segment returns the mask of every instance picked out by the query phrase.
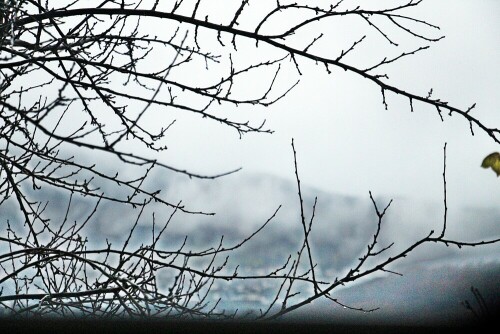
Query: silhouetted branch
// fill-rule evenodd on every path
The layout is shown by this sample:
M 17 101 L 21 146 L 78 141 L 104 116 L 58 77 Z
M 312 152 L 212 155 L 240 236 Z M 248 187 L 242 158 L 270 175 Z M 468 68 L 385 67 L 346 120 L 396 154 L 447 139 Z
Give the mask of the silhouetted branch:
M 419 53 L 445 37 L 436 33 L 439 27 L 407 13 L 422 1 L 406 0 L 384 8 L 367 9 L 346 4 L 341 0 L 320 8 L 306 3 L 259 3 L 243 0 L 225 17 L 216 17 L 202 0 L 166 2 L 154 1 L 59 1 L 11 0 L 0 3 L 0 208 L 16 208 L 16 217 L 1 223 L 4 232 L 0 238 L 0 285 L 7 290 L 0 293 L 0 306 L 12 315 L 51 315 L 118 318 L 125 317 L 234 318 L 236 314 L 219 311 L 219 302 L 209 299 L 209 293 L 217 282 L 269 281 L 277 283 L 276 291 L 268 306 L 257 318 L 267 320 L 278 318 L 320 298 L 325 298 L 340 306 L 364 312 L 376 310 L 346 305 L 333 296 L 334 289 L 377 272 L 400 274 L 388 268 L 421 245 L 432 242 L 463 247 L 497 243 L 500 239 L 466 242 L 445 238 L 447 223 L 446 144 L 444 148 L 444 215 L 442 233 L 434 238 L 434 231 L 390 257 L 382 258 L 394 244 L 380 245 L 379 238 L 383 222 L 392 200 L 380 211 L 373 196 L 369 193 L 377 218 L 375 232 L 365 251 L 341 278 L 321 277 L 311 247 L 311 234 L 317 203 L 315 198 L 310 219 L 306 219 L 294 141 L 292 146 L 303 236 L 297 250 L 275 268 L 267 268 L 264 273 L 246 274 L 230 264 L 229 256 L 260 234 L 279 213 L 280 205 L 260 227 L 230 246 L 225 246 L 223 235 L 217 244 L 201 250 L 189 249 L 186 237 L 178 247 L 166 248 L 161 244 L 170 221 L 178 214 L 211 215 L 215 213 L 185 207 L 182 200 L 171 201 L 163 196 L 164 185 L 151 178 L 155 171 L 202 179 L 214 179 L 237 172 L 239 168 L 211 175 L 172 165 L 158 157 L 167 150 L 168 133 L 177 123 L 178 115 L 191 115 L 233 129 L 239 137 L 247 133 L 273 133 L 265 125 L 265 119 L 254 122 L 239 119 L 233 111 L 227 114 L 221 107 L 270 107 L 292 93 L 299 84 L 298 75 L 308 75 L 301 66 L 303 61 L 321 64 L 329 74 L 336 68 L 366 79 L 381 91 L 383 107 L 390 108 L 385 95 L 391 93 L 407 98 L 412 112 L 415 100 L 437 112 L 443 122 L 446 115 L 458 114 L 469 123 L 471 134 L 476 127 L 500 144 L 500 129 L 486 124 L 470 112 L 476 107 L 462 108 L 432 96 L 432 89 L 424 96 L 392 83 L 383 71 L 384 67 Z M 87 225 L 115 223 L 98 219 L 98 212 L 118 213 L 130 208 L 138 210 L 122 219 L 134 224 L 118 248 L 106 239 L 106 246 L 93 244 L 94 235 L 86 230 Z M 348 42 L 336 55 L 323 46 L 331 36 L 327 31 L 315 31 L 316 24 L 347 17 L 358 20 L 365 29 L 361 36 Z M 351 57 L 373 36 L 398 49 L 396 55 L 370 59 L 369 66 L 357 64 Z M 136 246 L 132 241 L 148 211 L 156 203 L 170 215 L 158 230 L 154 213 L 150 241 Z M 421 45 L 406 50 L 400 45 L 398 32 Z M 257 76 L 259 82 L 249 91 L 247 75 Z M 80 214 L 79 200 L 90 207 L 88 214 Z M 255 55 L 249 62 L 244 59 L 250 52 Z M 206 72 L 199 72 L 199 63 Z

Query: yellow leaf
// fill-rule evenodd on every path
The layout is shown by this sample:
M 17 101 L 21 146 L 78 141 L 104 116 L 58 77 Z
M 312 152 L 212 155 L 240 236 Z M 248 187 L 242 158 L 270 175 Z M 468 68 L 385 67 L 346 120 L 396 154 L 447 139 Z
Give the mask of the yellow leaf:
M 484 159 L 481 166 L 484 168 L 488 168 L 491 167 L 493 171 L 497 174 L 497 177 L 500 176 L 500 153 L 496 152 L 490 154 L 486 157 Z

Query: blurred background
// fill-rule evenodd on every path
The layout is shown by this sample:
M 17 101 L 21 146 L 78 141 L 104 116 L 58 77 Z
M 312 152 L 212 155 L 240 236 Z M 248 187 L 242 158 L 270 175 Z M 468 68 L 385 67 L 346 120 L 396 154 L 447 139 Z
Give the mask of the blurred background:
M 243 173 L 260 172 L 279 176 L 290 180 L 294 179 L 290 141 L 294 137 L 299 155 L 299 169 L 304 182 L 324 191 L 366 197 L 369 189 L 376 195 L 409 197 L 416 199 L 442 201 L 443 145 L 448 142 L 447 170 L 449 205 L 456 208 L 469 205 L 496 206 L 500 200 L 499 180 L 492 171 L 479 168 L 483 157 L 500 149 L 487 135 L 475 129 L 476 135 L 472 136 L 467 122 L 456 115 L 449 117 L 445 115 L 442 123 L 435 109 L 415 102 L 413 114 L 406 99 L 387 93 L 388 110 L 384 110 L 380 88 L 356 75 L 332 68 L 332 74 L 328 75 L 324 68 L 299 59 L 303 75 L 298 77 L 293 65 L 278 78 L 293 83 L 298 78 L 302 81 L 289 95 L 270 108 L 230 108 L 232 116 L 242 114 L 241 119 L 249 119 L 255 122 L 266 119 L 266 126 L 276 132 L 272 135 L 250 134 L 239 140 L 235 131 L 196 117 L 189 119 L 189 123 L 178 122 L 169 133 L 169 149 L 164 156 L 165 161 L 207 172 L 217 172 L 243 166 Z M 419 54 L 401 59 L 378 72 L 388 74 L 392 83 L 417 94 L 425 95 L 432 87 L 434 96 L 465 110 L 476 102 L 475 116 L 491 127 L 500 124 L 500 114 L 497 103 L 500 49 L 498 38 L 500 27 L 498 19 L 500 4 L 496 1 L 425 1 L 408 12 L 414 16 L 440 26 L 441 30 L 428 32 L 432 37 L 447 36 Z M 338 45 L 318 44 L 318 53 L 325 51 L 334 54 L 348 48 L 353 39 L 368 33 L 368 38 L 346 59 L 347 63 L 372 65 L 386 56 L 397 54 L 396 49 L 367 28 L 365 21 L 341 19 L 317 28 L 334 37 L 337 31 L 346 40 L 340 40 Z M 262 77 L 249 77 L 247 86 L 240 88 L 251 96 L 250 90 L 262 87 Z M 411 49 L 410 35 L 396 35 L 396 42 Z M 257 57 L 255 50 L 249 50 L 248 58 Z M 358 2 L 345 1 L 347 8 Z
M 266 120 L 266 126 L 275 131 L 272 135 L 252 134 L 239 138 L 235 132 L 204 120 L 190 119 L 188 126 L 176 125 L 169 132 L 170 144 L 164 160 L 179 166 L 190 166 L 199 172 L 212 173 L 243 167 L 239 173 L 211 183 L 192 181 L 190 186 L 179 180 L 167 187 L 168 193 L 196 207 L 218 212 L 211 224 L 221 232 L 236 229 L 248 232 L 269 217 L 278 204 L 284 204 L 274 224 L 278 226 L 269 241 L 251 248 L 250 254 L 259 259 L 280 254 L 277 240 L 292 240 L 289 226 L 295 226 L 299 238 L 300 231 L 291 139 L 295 138 L 301 182 L 307 187 L 309 210 L 315 195 L 319 198 L 313 234 L 313 251 L 330 275 L 346 270 L 361 253 L 374 232 L 376 217 L 368 195 L 369 189 L 379 201 L 379 207 L 383 207 L 392 199 L 382 235 L 385 242 L 395 241 L 395 249 L 401 249 L 433 229 L 439 231 L 443 220 L 443 145 L 447 143 L 447 169 L 448 237 L 464 241 L 476 241 L 500 236 L 500 180 L 491 169 L 480 168 L 484 156 L 500 149 L 487 135 L 478 131 L 472 136 L 467 122 L 456 115 L 450 117 L 445 114 L 443 123 L 434 109 L 416 102 L 412 113 L 407 99 L 387 93 L 388 111 L 384 108 L 379 88 L 359 76 L 336 69 L 327 75 L 324 67 L 298 60 L 302 73 L 300 84 L 285 98 L 267 110 L 234 108 L 231 115 L 241 114 L 241 119 Z M 497 98 L 499 86 L 500 32 L 500 3 L 493 1 L 423 1 L 411 11 L 413 16 L 440 26 L 439 32 L 431 31 L 432 36 L 446 35 L 443 39 L 417 55 L 404 58 L 380 71 L 388 74 L 391 82 L 409 91 L 424 95 L 432 88 L 434 95 L 464 110 L 476 102 L 474 115 L 490 127 L 500 124 L 500 115 Z M 459 301 L 472 298 L 470 285 L 478 287 L 493 309 L 498 303 L 500 275 L 499 245 L 464 250 L 440 245 L 425 245 L 393 268 L 400 269 L 404 277 L 387 274 L 341 291 L 340 295 L 357 306 L 381 306 L 381 310 L 364 317 L 357 312 L 340 310 L 340 318 L 388 320 L 398 322 L 455 321 L 468 313 Z M 361 37 L 366 27 L 359 22 L 341 21 L 318 28 L 346 37 L 338 45 L 318 44 L 318 49 L 335 54 L 351 45 L 346 41 Z M 351 58 L 344 61 L 367 65 L 395 52 L 386 42 L 376 37 L 358 49 Z M 303 315 L 321 314 L 324 319 L 338 319 L 340 309 L 321 302 Z M 262 77 L 248 78 L 248 92 L 260 85 Z M 296 75 L 292 67 L 289 79 L 284 81 L 294 82 Z M 279 224 L 288 226 L 279 232 Z M 181 229 L 190 225 L 184 220 Z M 403 44 L 408 36 L 400 36 Z M 354 2 L 345 1 L 346 8 Z

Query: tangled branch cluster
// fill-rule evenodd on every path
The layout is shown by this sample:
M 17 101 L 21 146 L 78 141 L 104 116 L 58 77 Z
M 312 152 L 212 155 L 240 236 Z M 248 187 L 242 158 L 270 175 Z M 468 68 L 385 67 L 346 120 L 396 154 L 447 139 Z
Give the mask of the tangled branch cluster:
M 364 269 L 366 259 L 379 256 L 391 246 L 376 250 L 377 239 L 387 207 L 381 213 L 373 200 L 378 220 L 376 233 L 367 251 L 344 277 L 322 282 L 317 276 L 309 237 L 314 216 L 307 222 L 304 213 L 298 172 L 295 164 L 304 236 L 302 245 L 295 257 L 290 256 L 283 266 L 263 275 L 240 276 L 236 270 L 228 274 L 226 254 L 242 246 L 264 228 L 277 212 L 255 233 L 233 247 L 218 246 L 195 252 L 179 248 L 170 252 L 159 248 L 158 243 L 170 219 L 157 232 L 153 221 L 152 242 L 131 251 L 126 248 L 145 207 L 154 202 L 163 204 L 166 210 L 191 214 L 213 214 L 190 209 L 164 198 L 159 190 L 149 190 L 145 185 L 152 170 L 158 168 L 192 177 L 213 179 L 235 172 L 231 171 L 216 175 L 202 175 L 158 161 L 154 155 L 166 150 L 166 135 L 175 122 L 175 115 L 192 114 L 234 129 L 240 135 L 250 132 L 270 133 L 263 122 L 238 121 L 236 117 L 226 117 L 221 109 L 242 105 L 269 107 L 291 93 L 300 80 L 289 80 L 283 85 L 279 84 L 283 71 L 304 75 L 300 62 L 311 61 L 323 65 L 329 74 L 335 67 L 365 78 L 381 90 L 384 106 L 388 107 L 384 94 L 393 93 L 407 98 L 413 112 L 413 101 L 434 107 L 443 120 L 443 113 L 461 115 L 470 125 L 471 131 L 478 128 L 500 144 L 500 130 L 485 125 L 471 114 L 474 105 L 466 109 L 455 107 L 429 95 L 418 95 L 391 84 L 387 75 L 380 72 L 385 66 L 423 51 L 443 37 L 419 32 L 420 27 L 437 31 L 438 26 L 402 13 L 422 2 L 410 0 L 393 7 L 372 10 L 345 7 L 342 0 L 324 7 L 279 1 L 260 4 L 244 0 L 227 17 L 219 18 L 204 1 L 78 1 L 2 0 L 0 15 L 0 208 L 16 207 L 21 225 L 0 218 L 5 235 L 0 237 L 0 285 L 11 292 L 0 296 L 0 304 L 12 314 L 71 314 L 112 317 L 126 315 L 132 316 L 231 317 L 206 301 L 214 281 L 273 279 L 283 281 L 269 309 L 259 314 L 262 319 L 276 318 L 322 297 L 346 306 L 332 296 L 333 289 L 378 271 L 391 272 L 386 267 L 426 242 L 472 246 L 500 241 L 494 240 L 469 244 L 445 239 L 446 217 L 442 232 L 437 238 L 431 233 L 396 256 L 381 261 L 375 266 Z M 102 200 L 139 209 L 139 213 L 128 238 L 121 248 L 90 249 L 84 227 L 93 220 Z M 348 45 L 333 58 L 318 45 L 329 36 L 326 32 L 310 36 L 316 24 L 344 17 L 354 17 L 367 24 L 367 34 Z M 398 46 L 397 40 L 387 31 L 395 30 L 425 44 L 413 50 L 403 50 L 395 57 L 376 60 L 368 67 L 359 66 L 348 60 L 371 34 L 382 36 L 389 45 Z M 49 202 L 39 198 L 48 188 L 70 196 L 62 218 L 47 209 Z M 70 223 L 73 197 L 91 199 L 96 203 L 89 215 L 77 222 Z M 247 41 L 255 42 L 255 50 L 274 50 L 278 56 L 239 65 Z M 246 74 L 272 73 L 260 86 L 262 91 L 241 96 L 237 89 L 245 83 Z M 129 178 L 110 171 L 110 161 L 140 171 L 140 175 Z M 313 291 L 310 297 L 298 297 L 296 283 L 310 285 Z M 204 74 L 185 75 L 192 64 L 203 64 Z M 158 277 L 163 271 L 170 278 L 158 283 Z M 307 42 L 304 46 L 296 37 L 305 35 Z M 132 143 L 142 148 L 134 152 Z M 96 159 L 88 163 L 90 154 Z M 280 300 L 281 308 L 273 308 Z

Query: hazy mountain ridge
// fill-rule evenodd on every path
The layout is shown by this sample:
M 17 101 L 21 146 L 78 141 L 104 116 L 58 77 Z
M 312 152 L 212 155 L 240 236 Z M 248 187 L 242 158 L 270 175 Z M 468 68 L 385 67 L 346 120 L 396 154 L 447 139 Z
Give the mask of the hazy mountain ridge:
M 164 246 L 171 249 L 188 235 L 188 244 L 197 247 L 215 246 L 223 234 L 226 245 L 232 245 L 244 239 L 257 229 L 282 205 L 275 218 L 247 245 L 248 253 L 256 257 L 266 256 L 278 259 L 286 258 L 290 252 L 295 252 L 303 237 L 303 229 L 300 222 L 300 207 L 296 184 L 285 179 L 268 175 L 238 173 L 214 180 L 204 180 L 190 179 L 182 175 L 155 172 L 146 186 L 152 190 L 162 189 L 161 197 L 172 203 L 182 202 L 187 208 L 197 211 L 216 212 L 215 216 L 195 215 L 178 212 L 174 216 L 165 233 Z M 311 235 L 313 252 L 321 266 L 340 270 L 350 265 L 366 248 L 376 230 L 378 220 L 369 197 L 359 198 L 321 191 L 302 184 L 302 191 L 306 221 L 310 220 L 315 196 L 318 198 Z M 437 235 L 441 231 L 443 219 L 443 203 L 424 202 L 395 197 L 386 214 L 379 239 L 379 246 L 384 247 L 395 241 L 394 251 L 400 250 L 426 235 L 433 229 Z M 475 241 L 500 235 L 500 208 L 457 208 L 448 203 L 447 236 L 465 241 Z M 89 234 L 89 241 L 96 244 L 103 243 L 107 237 L 116 244 L 126 238 L 140 211 L 129 206 L 103 201 L 83 233 Z M 153 202 L 143 212 L 135 232 L 135 244 L 149 242 L 152 238 L 152 214 L 155 213 L 155 231 L 158 231 L 172 213 L 172 209 Z M 452 256 L 463 257 L 470 253 L 473 257 L 482 256 L 491 257 L 499 247 L 495 245 L 459 251 L 454 247 L 428 245 L 411 256 L 413 262 Z M 49 203 L 48 211 L 55 214 L 52 221 L 63 220 L 69 196 L 58 191 L 47 191 L 36 195 Z M 69 221 L 80 221 L 87 217 L 95 205 L 96 199 L 73 196 Z M 14 200 L 0 208 L 0 218 L 3 224 L 8 220 L 12 223 L 21 219 Z M 381 212 L 388 203 L 389 198 L 377 198 L 377 205 Z M 271 253 L 268 245 L 274 245 Z
M 229 267 L 240 265 L 240 273 L 264 273 L 283 264 L 289 254 L 295 254 L 303 237 L 296 183 L 274 176 L 242 173 L 215 180 L 192 180 L 180 175 L 167 176 L 159 173 L 153 175 L 151 189 L 162 189 L 161 197 L 173 203 L 181 201 L 188 208 L 218 213 L 214 216 L 195 215 L 179 213 L 174 216 L 164 235 L 162 247 L 173 250 L 188 236 L 188 246 L 195 250 L 217 245 L 222 235 L 226 246 L 231 246 L 246 238 L 269 218 L 281 203 L 281 208 L 271 223 L 243 247 L 231 254 Z M 325 306 L 324 302 L 314 303 L 312 313 L 333 319 L 339 316 L 355 319 L 363 316 L 364 321 L 387 319 L 393 317 L 408 318 L 416 312 L 421 312 L 420 318 L 426 319 L 444 317 L 455 319 L 466 312 L 459 304 L 458 296 L 470 299 L 467 288 L 471 285 L 479 285 L 486 293 L 497 297 L 500 274 L 499 244 L 460 250 L 456 248 L 428 243 L 389 268 L 405 274 L 403 278 L 383 273 L 372 275 L 367 279 L 338 290 L 337 295 L 355 306 L 374 307 L 381 306 L 381 311 L 375 315 L 366 316 L 357 312 L 347 314 L 336 308 L 335 314 L 321 310 L 331 310 L 332 305 Z M 369 197 L 363 199 L 326 192 L 302 185 L 306 222 L 310 220 L 314 198 L 318 198 L 311 237 L 312 252 L 318 264 L 317 274 L 331 280 L 351 268 L 373 237 L 378 220 Z M 386 214 L 379 239 L 379 247 L 384 247 L 395 241 L 393 252 L 404 249 L 433 229 L 438 233 L 442 230 L 443 212 L 442 203 L 428 203 L 399 198 L 395 198 Z M 103 246 L 107 238 L 118 248 L 127 236 L 139 213 L 139 209 L 103 201 L 83 233 L 87 233 L 90 244 Z M 457 208 L 449 204 L 448 231 L 450 235 L 465 241 L 488 239 L 500 235 L 500 208 Z M 222 282 L 214 287 L 212 299 L 223 298 L 222 308 L 259 308 L 268 305 L 277 282 L 236 282 L 227 290 Z M 155 212 L 156 233 L 172 213 L 172 209 L 154 202 L 143 211 L 130 246 L 134 247 L 152 241 L 152 213 Z M 57 191 L 48 191 L 36 195 L 49 203 L 48 210 L 52 210 L 54 224 L 63 217 L 70 197 Z M 82 221 L 91 211 L 97 200 L 74 196 L 69 221 Z M 12 199 L 9 204 L 0 208 L 0 217 L 3 227 L 8 219 L 12 225 L 22 229 L 22 219 Z M 377 198 L 378 209 L 382 211 L 389 202 L 389 198 Z M 390 250 L 380 258 L 384 259 L 392 254 Z

